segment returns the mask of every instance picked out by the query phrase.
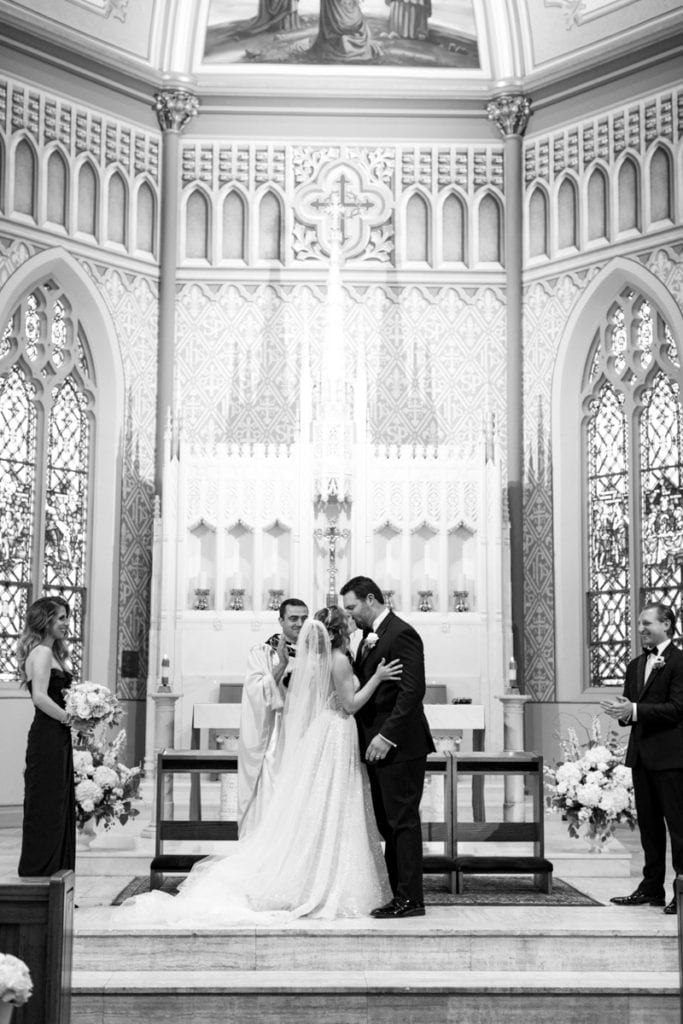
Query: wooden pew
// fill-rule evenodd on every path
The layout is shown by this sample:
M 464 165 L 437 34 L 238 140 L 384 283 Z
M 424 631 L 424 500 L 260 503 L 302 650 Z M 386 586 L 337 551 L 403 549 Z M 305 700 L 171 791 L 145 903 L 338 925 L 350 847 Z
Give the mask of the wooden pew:
M 33 993 L 28 1002 L 14 1011 L 13 1024 L 70 1024 L 73 933 L 73 918 L 75 875 L 73 871 L 62 870 L 49 877 L 23 878 L 0 884 L 0 951 L 14 955 L 26 963 L 33 981 Z

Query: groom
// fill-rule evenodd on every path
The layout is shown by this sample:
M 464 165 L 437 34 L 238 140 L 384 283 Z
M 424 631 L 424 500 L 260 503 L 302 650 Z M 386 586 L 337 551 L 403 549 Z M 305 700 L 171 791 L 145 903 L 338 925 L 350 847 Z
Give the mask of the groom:
M 403 666 L 400 679 L 384 681 L 356 715 L 361 755 L 368 767 L 374 810 L 379 830 L 385 841 L 385 860 L 394 897 L 388 904 L 372 911 L 372 917 L 395 918 L 425 915 L 422 876 L 422 837 L 419 807 L 424 785 L 427 754 L 435 749 L 423 708 L 425 677 L 423 644 L 417 632 L 406 622 L 386 608 L 381 588 L 369 577 L 357 576 L 348 581 L 341 589 L 345 609 L 363 631 L 364 637 L 356 655 L 354 671 L 362 687 L 374 673 L 382 658 L 387 663 L 397 658 Z

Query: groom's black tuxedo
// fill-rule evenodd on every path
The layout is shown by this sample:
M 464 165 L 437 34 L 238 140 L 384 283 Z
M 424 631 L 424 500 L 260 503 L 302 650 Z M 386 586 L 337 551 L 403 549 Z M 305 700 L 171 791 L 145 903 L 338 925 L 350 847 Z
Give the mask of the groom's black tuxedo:
M 420 636 L 409 624 L 390 611 L 378 628 L 376 644 L 370 649 L 365 638 L 360 646 L 354 664 L 354 671 L 362 686 L 373 674 L 383 657 L 386 663 L 397 658 L 403 666 L 400 679 L 383 681 L 369 700 L 356 714 L 362 759 L 371 739 L 379 733 L 386 739 L 395 745 L 385 759 L 385 764 L 422 757 L 435 749 L 423 709 L 425 687 L 424 651 Z
M 377 628 L 377 641 L 371 648 L 366 641 L 360 645 L 354 664 L 354 671 L 362 686 L 374 673 L 381 659 L 387 663 L 397 658 L 403 666 L 400 679 L 383 681 L 367 702 L 356 714 L 361 756 L 364 761 L 369 742 L 379 734 L 393 745 L 384 760 L 368 765 L 374 809 L 379 829 L 385 841 L 385 857 L 393 894 L 422 903 L 422 839 L 419 806 L 423 790 L 427 754 L 435 749 L 423 707 L 425 688 L 424 652 L 421 638 L 408 623 L 390 612 Z
M 643 654 L 629 663 L 626 673 L 624 696 L 637 705 L 636 721 L 620 722 L 632 726 L 625 761 L 632 770 L 637 815 L 644 855 L 643 880 L 639 887 L 642 892 L 658 897 L 664 895 L 666 860 L 666 823 L 669 831 L 673 864 L 676 875 L 683 874 L 683 653 L 671 643 L 663 651 L 664 666 L 651 669 L 648 679 L 644 680 L 647 656 Z

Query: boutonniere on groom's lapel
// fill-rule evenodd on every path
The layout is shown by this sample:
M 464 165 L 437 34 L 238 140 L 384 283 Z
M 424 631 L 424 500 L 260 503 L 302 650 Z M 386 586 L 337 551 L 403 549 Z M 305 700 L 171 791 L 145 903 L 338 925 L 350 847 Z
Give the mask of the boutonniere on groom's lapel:
M 371 632 L 365 637 L 365 641 L 364 641 L 366 649 L 370 650 L 376 645 L 379 639 L 378 633 Z
M 652 672 L 656 671 L 662 668 L 666 663 L 666 661 L 663 655 L 659 654 L 654 660 L 651 667 Z

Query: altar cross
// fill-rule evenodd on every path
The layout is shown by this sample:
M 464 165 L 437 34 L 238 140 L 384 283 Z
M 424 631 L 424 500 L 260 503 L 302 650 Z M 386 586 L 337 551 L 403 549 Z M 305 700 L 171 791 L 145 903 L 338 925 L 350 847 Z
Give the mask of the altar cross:
M 369 211 L 374 207 L 370 199 L 360 199 L 350 188 L 346 176 L 342 173 L 337 180 L 337 189 L 325 194 L 323 198 L 314 200 L 311 204 L 317 211 L 329 214 L 331 222 L 331 233 L 334 239 L 338 239 L 343 247 L 347 239 L 345 226 L 347 218 L 358 216 L 363 211 Z

